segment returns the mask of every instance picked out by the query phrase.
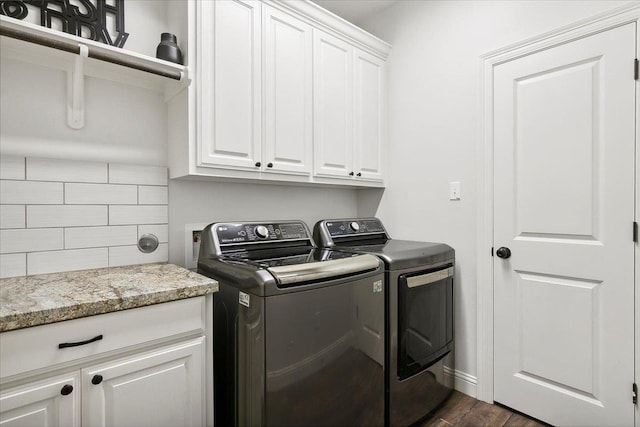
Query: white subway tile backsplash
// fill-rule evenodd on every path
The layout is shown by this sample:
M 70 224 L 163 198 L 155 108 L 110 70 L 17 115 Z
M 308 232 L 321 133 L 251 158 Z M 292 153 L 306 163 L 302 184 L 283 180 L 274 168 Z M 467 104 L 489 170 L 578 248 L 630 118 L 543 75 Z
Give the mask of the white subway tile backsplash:
M 159 242 L 164 243 L 168 242 L 168 225 L 167 224 L 163 225 L 138 225 L 138 240 L 142 235 L 149 234 L 153 234 L 158 238 Z
M 76 183 L 65 183 L 65 204 L 129 204 L 137 204 L 138 195 L 137 194 L 137 186 L 133 185 L 92 184 Z
M 109 206 L 109 225 L 149 224 L 159 224 L 168 223 L 168 207 L 164 205 L 132 206 L 121 206 L 116 205 L 112 206 Z
M 23 180 L 25 179 L 25 158 L 23 157 L 8 156 L 2 155 L 0 158 L 0 179 Z
M 168 259 L 168 244 L 162 242 L 154 252 L 150 253 L 144 253 L 138 250 L 137 246 L 127 246 L 109 247 L 109 266 L 112 267 L 126 265 L 162 262 L 166 262 Z
M 11 156 L 0 156 L 0 277 L 7 277 L 68 271 L 141 263 L 164 262 L 168 261 L 168 176 L 166 168 L 153 166 L 115 165 L 105 163 L 55 159 L 28 158 Z M 145 234 L 154 234 L 161 241 L 157 250 L 150 254 L 141 253 L 136 246 L 138 238 Z
M 105 163 L 52 159 L 27 158 L 26 165 L 26 174 L 27 180 L 48 181 L 75 182 L 98 183 L 107 183 L 107 163 Z
M 41 206 L 36 205 L 32 206 L 27 206 L 27 228 L 55 227 L 94 226 L 107 225 L 107 220 L 108 210 L 107 206 L 81 205 L 69 205 Z
M 60 228 L 53 228 L 51 229 L 20 229 L 0 230 L 0 254 L 27 252 L 54 250 L 63 248 L 63 230 Z
M 25 228 L 25 205 L 0 205 L 0 229 Z
M 116 226 L 94 227 L 75 227 L 65 229 L 65 249 L 87 248 L 98 247 L 118 246 L 123 245 L 135 245 L 138 239 L 137 234 L 137 228 L 134 224 L 130 226 Z
M 27 274 L 29 275 L 79 270 L 108 267 L 108 248 L 95 248 L 93 249 L 82 249 L 66 250 L 46 252 L 35 252 L 27 254 Z
M 12 254 L 0 255 L 0 278 L 4 278 L 22 276 L 26 275 L 26 253 L 19 253 L 17 254 Z
M 164 186 L 138 186 L 139 195 L 139 199 L 138 203 L 142 205 L 153 205 L 168 204 L 168 187 Z
M 168 185 L 168 177 L 167 168 L 152 166 L 124 165 L 120 164 L 109 164 L 109 183 L 118 184 L 131 184 L 154 185 Z
M 28 181 L 0 180 L 0 204 L 63 204 L 63 184 L 55 182 L 34 182 Z

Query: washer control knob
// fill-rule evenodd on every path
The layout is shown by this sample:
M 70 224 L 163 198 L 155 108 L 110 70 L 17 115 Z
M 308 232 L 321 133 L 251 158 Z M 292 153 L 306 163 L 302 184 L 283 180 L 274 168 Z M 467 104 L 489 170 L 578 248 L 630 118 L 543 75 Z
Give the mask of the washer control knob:
M 268 237 L 269 233 L 267 227 L 266 227 L 262 225 L 255 227 L 254 232 L 258 237 L 263 239 Z
M 349 225 L 352 231 L 358 232 L 360 228 L 360 226 L 357 221 L 356 223 L 355 220 L 353 223 L 352 221 Z

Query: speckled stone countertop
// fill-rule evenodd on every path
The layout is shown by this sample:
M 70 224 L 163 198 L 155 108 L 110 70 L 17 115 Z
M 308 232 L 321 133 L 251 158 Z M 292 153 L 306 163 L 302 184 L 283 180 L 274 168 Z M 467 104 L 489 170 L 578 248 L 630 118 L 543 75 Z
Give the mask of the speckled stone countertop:
M 0 332 L 128 309 L 176 300 L 204 295 L 218 291 L 218 283 L 214 280 L 175 265 L 162 263 L 138 265 L 10 278 L 0 280 Z

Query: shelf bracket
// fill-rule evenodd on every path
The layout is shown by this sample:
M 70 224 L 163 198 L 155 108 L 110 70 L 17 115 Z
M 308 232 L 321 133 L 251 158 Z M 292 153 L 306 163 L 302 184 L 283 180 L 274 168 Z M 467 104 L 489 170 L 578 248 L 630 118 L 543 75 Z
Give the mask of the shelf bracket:
M 67 72 L 67 106 L 68 126 L 74 129 L 82 129 L 84 126 L 85 101 L 84 86 L 85 81 L 84 70 L 84 63 L 89 54 L 89 47 L 83 44 L 79 44 L 79 54 L 75 57 L 75 61 L 73 70 Z

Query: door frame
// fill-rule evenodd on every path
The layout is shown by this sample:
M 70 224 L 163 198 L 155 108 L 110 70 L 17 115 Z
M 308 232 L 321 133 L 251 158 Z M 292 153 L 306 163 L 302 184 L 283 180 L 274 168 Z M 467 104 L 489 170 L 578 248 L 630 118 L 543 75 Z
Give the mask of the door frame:
M 479 134 L 478 160 L 477 251 L 477 399 L 492 403 L 494 398 L 494 333 L 493 324 L 494 302 L 494 291 L 493 264 L 495 259 L 492 255 L 494 210 L 493 177 L 494 170 L 493 157 L 493 80 L 494 66 L 555 46 L 611 29 L 626 24 L 640 21 L 640 2 L 634 2 L 526 40 L 485 54 L 480 57 L 481 90 L 479 108 L 481 115 Z M 638 279 L 640 275 L 638 243 L 636 243 L 635 258 L 635 307 L 636 317 L 635 340 L 635 358 L 636 372 L 640 367 L 640 315 L 640 284 Z M 635 219 L 640 211 L 640 175 L 638 168 L 640 157 L 638 148 L 636 149 Z M 640 108 L 640 83 L 636 80 L 636 118 Z M 640 55 L 640 28 L 636 27 L 636 58 Z M 636 121 L 636 147 L 637 147 L 640 130 L 640 121 Z M 633 63 L 630 59 L 629 70 L 633 73 Z M 640 414 L 636 406 L 636 420 Z M 631 395 L 631 378 L 629 394 Z

